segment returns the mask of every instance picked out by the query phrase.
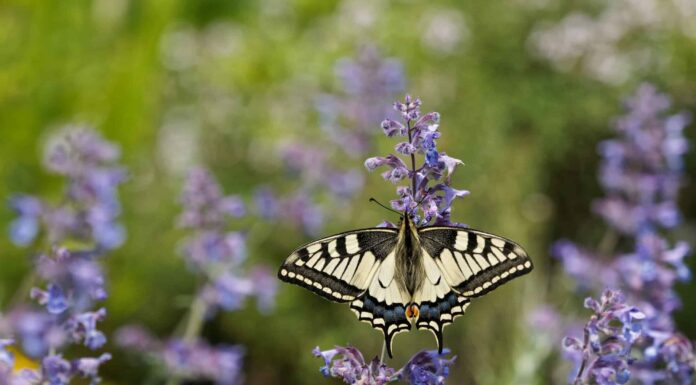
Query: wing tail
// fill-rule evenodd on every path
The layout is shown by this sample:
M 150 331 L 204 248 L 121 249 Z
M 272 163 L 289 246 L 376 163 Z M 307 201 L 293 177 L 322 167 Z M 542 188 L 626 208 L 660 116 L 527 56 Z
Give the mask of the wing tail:
M 389 305 L 380 301 L 368 294 L 358 299 L 351 303 L 351 310 L 355 313 L 359 320 L 369 323 L 372 327 L 380 331 L 384 334 L 386 350 L 389 357 L 393 359 L 393 352 L 392 348 L 394 336 L 399 333 L 410 330 L 411 326 L 405 314 L 405 305 L 396 303 Z

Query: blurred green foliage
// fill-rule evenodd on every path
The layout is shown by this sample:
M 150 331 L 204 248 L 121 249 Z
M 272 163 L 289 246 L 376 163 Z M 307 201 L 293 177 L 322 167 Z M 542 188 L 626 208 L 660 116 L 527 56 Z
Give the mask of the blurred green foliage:
M 268 184 L 283 190 L 292 184 L 272 150 L 273 142 L 286 136 L 314 141 L 319 134 L 312 96 L 341 88 L 332 73 L 337 59 L 355 55 L 358 45 L 368 42 L 404 62 L 408 92 L 423 99 L 424 109 L 441 112 L 442 149 L 466 162 L 454 185 L 472 190 L 472 195 L 454 206 L 454 219 L 517 240 L 527 248 L 538 266 L 535 272 L 473 303 L 467 315 L 445 331 L 445 343 L 459 356 L 451 384 L 549 383 L 567 368 L 557 360 L 533 353 L 534 337 L 528 331 L 527 311 L 548 300 L 571 312 L 579 312 L 581 303 L 548 253 L 549 244 L 561 235 L 593 245 L 601 235 L 600 221 L 589 213 L 590 200 L 600 193 L 595 177 L 597 165 L 596 142 L 610 135 L 610 120 L 621 112 L 620 99 L 642 81 L 652 81 L 673 97 L 677 108 L 696 111 L 696 39 L 677 32 L 660 32 L 659 40 L 646 33 L 643 48 L 663 57 L 662 65 L 641 70 L 617 85 L 591 79 L 578 70 L 558 71 L 529 49 L 529 36 L 541 22 L 554 22 L 575 9 L 593 10 L 595 2 L 516 1 L 442 2 L 343 0 L 182 1 L 86 0 L 62 1 L 3 0 L 0 4 L 0 199 L 19 191 L 59 197 L 61 181 L 42 170 L 41 146 L 50 130 L 69 122 L 89 122 L 121 146 L 131 179 L 121 191 L 128 242 L 107 259 L 111 290 L 107 331 L 137 320 L 164 337 L 172 331 L 186 311 L 184 307 L 196 284 L 176 251 L 182 232 L 174 227 L 182 173 L 189 166 L 203 163 L 213 170 L 227 191 L 249 198 L 256 185 Z M 378 332 L 356 321 L 345 306 L 331 304 L 301 289 L 282 284 L 274 313 L 260 314 L 254 309 L 217 316 L 204 332 L 213 341 L 239 342 L 247 346 L 246 384 L 328 384 L 316 371 L 321 362 L 309 354 L 312 347 L 351 343 L 372 354 L 378 354 L 382 340 Z M 250 231 L 251 260 L 276 267 L 293 248 L 310 239 L 289 225 L 248 220 L 238 225 Z M 325 234 L 372 225 L 391 215 L 366 201 L 368 197 L 390 200 L 394 190 L 376 174 L 367 176 L 368 185 L 349 210 L 330 212 Z M 12 246 L 5 235 L 0 238 L 0 304 L 5 304 L 29 267 L 28 251 Z M 139 358 L 110 346 L 116 358 L 103 369 L 109 384 L 130 384 L 146 382 L 146 368 Z M 429 333 L 413 332 L 395 339 L 396 367 L 419 348 L 435 346 Z M 678 237 L 696 240 L 696 192 L 691 184 L 682 193 L 686 220 Z M 696 307 L 690 305 L 678 315 L 683 331 L 696 338 Z M 378 156 L 390 150 L 391 142 L 377 135 Z M 679 287 L 684 299 L 696 294 L 694 284 Z M 694 175 L 696 159 L 688 157 L 687 174 Z M 5 209 L 0 214 L 3 227 L 12 217 Z

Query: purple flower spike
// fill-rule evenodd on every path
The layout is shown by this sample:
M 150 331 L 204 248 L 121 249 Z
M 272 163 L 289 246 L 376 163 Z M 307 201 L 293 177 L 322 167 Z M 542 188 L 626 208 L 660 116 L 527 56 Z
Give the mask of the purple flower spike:
M 445 359 L 441 358 L 450 353 L 448 349 L 444 349 L 442 355 L 435 351 L 422 351 L 413 356 L 400 372 L 403 377 L 408 379 L 412 385 L 443 385 L 449 374 L 449 366 L 452 365 L 456 358 Z
M 406 186 L 402 185 L 397 186 L 398 199 L 392 201 L 391 205 L 395 210 L 404 211 L 414 219 L 418 225 L 436 224 L 441 225 L 460 225 L 451 221 L 451 206 L 454 200 L 468 195 L 469 191 L 456 189 L 451 186 L 451 177 L 457 166 L 462 165 L 462 161 L 437 150 L 437 141 L 441 136 L 439 129 L 440 115 L 434 111 L 421 116 L 420 109 L 421 101 L 407 95 L 404 102 L 396 102 L 393 107 L 402 114 L 403 123 L 388 119 L 382 122 L 382 128 L 388 136 L 407 136 L 409 141 L 397 143 L 395 151 L 406 158 L 405 160 L 393 154 L 382 157 L 370 157 L 365 162 L 365 166 L 370 172 L 382 166 L 389 168 L 380 175 L 386 180 L 398 185 L 406 180 L 410 183 Z M 418 167 L 416 164 L 416 157 L 422 157 L 423 161 Z
M 349 384 L 368 384 L 381 385 L 398 380 L 394 370 L 381 363 L 376 358 L 367 365 L 360 351 L 353 347 L 342 347 L 338 346 L 334 349 L 322 351 L 317 347 L 311 352 L 317 357 L 323 357 L 325 365 L 320 368 L 320 372 L 326 377 L 331 377 L 338 378 Z
M 414 385 L 443 385 L 449 373 L 449 367 L 454 361 L 456 357 L 444 360 L 443 356 L 449 354 L 449 350 L 445 349 L 441 355 L 435 351 L 422 351 L 414 355 L 403 368 L 397 371 L 388 367 L 376 357 L 367 364 L 360 351 L 351 346 L 345 347 L 337 346 L 333 349 L 322 351 L 317 347 L 312 351 L 313 355 L 324 359 L 324 364 L 319 371 L 326 377 L 338 378 L 347 384 L 360 385 L 364 384 L 381 385 L 405 379 Z

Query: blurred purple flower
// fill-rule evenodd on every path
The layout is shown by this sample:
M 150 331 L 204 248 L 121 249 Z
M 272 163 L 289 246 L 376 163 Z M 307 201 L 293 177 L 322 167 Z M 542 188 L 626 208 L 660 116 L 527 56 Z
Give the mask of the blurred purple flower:
M 14 357 L 13 353 L 7 350 L 7 347 L 13 345 L 14 341 L 10 339 L 0 339 L 0 372 L 2 372 L 6 369 L 12 369 L 14 365 Z
M 183 188 L 182 203 L 184 210 L 179 219 L 179 224 L 185 228 L 192 230 L 192 234 L 185 240 L 182 250 L 184 257 L 196 271 L 205 275 L 208 280 L 199 293 L 208 306 L 208 312 L 214 313 L 218 307 L 228 311 L 239 310 L 245 299 L 252 295 L 260 297 L 260 307 L 267 308 L 273 301 L 275 290 L 275 283 L 270 273 L 266 272 L 267 277 L 262 277 L 264 270 L 258 270 L 255 282 L 243 272 L 243 264 L 247 257 L 246 237 L 243 233 L 226 230 L 229 220 L 245 215 L 244 205 L 239 197 L 233 196 L 224 196 L 220 185 L 208 171 L 202 168 L 195 168 L 188 174 Z
M 43 222 L 49 241 L 56 244 L 71 237 L 84 241 L 88 240 L 95 243 L 98 249 L 108 250 L 119 246 L 125 240 L 125 232 L 118 220 L 121 211 L 117 191 L 119 185 L 125 181 L 125 170 L 115 164 L 119 156 L 118 148 L 104 139 L 96 132 L 87 127 L 79 126 L 70 126 L 50 141 L 45 154 L 46 166 L 49 170 L 65 177 L 67 182 L 64 201 L 59 206 L 52 206 L 32 196 L 18 195 L 10 199 L 10 205 L 18 216 L 11 224 L 10 235 L 13 242 L 23 247 L 31 243 L 39 233 L 41 222 Z
M 97 258 L 123 243 L 125 236 L 123 226 L 118 222 L 121 211 L 118 195 L 118 186 L 125 181 L 126 171 L 116 164 L 120 154 L 118 147 L 103 139 L 97 132 L 83 126 L 70 126 L 50 140 L 45 152 L 45 166 L 51 171 L 64 177 L 66 185 L 62 200 L 55 206 L 32 196 L 18 195 L 9 201 L 18 218 L 11 224 L 10 237 L 17 245 L 28 246 L 41 233 L 51 245 L 49 252 L 39 252 L 35 262 L 35 275 L 38 286 L 31 289 L 30 297 L 43 306 L 42 310 L 21 306 L 9 310 L 2 331 L 14 334 L 26 355 L 41 362 L 41 370 L 24 370 L 12 374 L 8 382 L 14 385 L 47 383 L 53 385 L 68 384 L 76 374 L 89 379 L 92 384 L 99 383 L 97 369 L 101 363 L 109 359 L 110 355 L 105 353 L 98 358 L 77 358 L 69 362 L 59 351 L 71 344 L 83 344 L 93 350 L 100 348 L 106 343 L 106 337 L 95 325 L 106 316 L 106 310 L 90 311 L 96 302 L 106 299 L 105 280 Z M 63 247 L 76 242 L 81 245 L 79 251 Z
M 186 380 L 207 380 L 219 385 L 232 385 L 237 384 L 241 376 L 242 362 L 244 351 L 243 347 L 226 345 L 210 346 L 203 342 L 188 343 L 180 340 L 173 340 L 164 347 L 162 353 L 163 361 L 168 370 L 174 377 Z
M 669 98 L 650 85 L 642 85 L 626 103 L 627 114 L 616 120 L 615 130 L 620 137 L 602 142 L 598 149 L 603 158 L 600 170 L 600 182 L 606 193 L 605 197 L 596 201 L 593 208 L 606 222 L 609 228 L 629 240 L 633 247 L 627 251 L 611 257 L 606 247 L 598 253 L 586 250 L 566 240 L 557 242 L 553 248 L 553 254 L 561 259 L 564 267 L 582 289 L 598 290 L 603 287 L 619 287 L 623 289 L 629 301 L 641 310 L 640 330 L 625 329 L 620 331 L 601 329 L 599 314 L 604 305 L 588 300 L 587 305 L 597 313 L 586 326 L 586 335 L 597 356 L 590 362 L 586 352 L 582 362 L 591 366 L 579 381 L 586 383 L 614 384 L 627 382 L 629 376 L 645 383 L 688 383 L 696 371 L 693 344 L 677 332 L 672 315 L 682 304 L 674 289 L 676 282 L 690 279 L 691 274 L 684 260 L 691 250 L 687 243 L 678 241 L 674 247 L 660 233 L 677 225 L 681 216 L 678 209 L 677 200 L 682 180 L 682 157 L 688 149 L 688 143 L 681 133 L 689 121 L 686 114 L 667 115 L 670 104 Z M 620 314 L 611 309 L 611 316 L 624 325 L 637 325 L 626 318 L 631 312 Z M 628 352 L 628 346 L 641 353 L 630 359 L 617 352 L 622 349 Z M 598 347 L 601 339 L 599 331 L 611 337 L 611 345 Z M 577 347 L 578 341 L 566 340 L 566 346 Z
M 182 255 L 194 272 L 202 277 L 202 282 L 194 296 L 188 313 L 185 317 L 183 335 L 168 338 L 162 341 L 151 335 L 145 328 L 135 325 L 122 326 L 116 333 L 115 341 L 123 349 L 148 355 L 154 361 L 163 367 L 170 384 L 179 381 L 210 381 L 220 385 L 237 384 L 242 374 L 243 349 L 239 346 L 218 345 L 212 346 L 201 340 L 200 334 L 206 321 L 211 319 L 218 311 L 232 311 L 241 309 L 249 297 L 256 296 L 259 309 L 265 311 L 273 307 L 277 285 L 275 278 L 268 269 L 261 267 L 246 268 L 247 253 L 246 234 L 228 230 L 230 220 L 245 216 L 246 210 L 242 200 L 236 196 L 225 196 L 220 185 L 208 170 L 196 167 L 188 175 L 184 183 L 182 198 L 183 211 L 178 220 L 178 225 L 190 231 L 181 248 Z M 261 192 L 261 200 L 271 202 L 264 207 L 276 204 L 271 191 Z
M 325 210 L 343 205 L 361 191 L 364 185 L 364 176 L 358 169 L 346 168 L 334 161 L 337 156 L 356 158 L 362 157 L 372 149 L 375 135 L 374 124 L 390 112 L 386 103 L 404 88 L 404 77 L 400 62 L 396 60 L 383 58 L 374 46 L 363 46 L 355 59 L 342 59 L 337 63 L 335 72 L 342 85 L 341 92 L 336 94 L 321 94 L 316 101 L 316 108 L 319 115 L 319 125 L 326 135 L 310 142 L 305 138 L 284 141 L 278 145 L 278 153 L 290 177 L 299 181 L 297 190 L 286 194 L 277 193 L 267 186 L 257 191 L 255 200 L 257 213 L 264 219 L 281 219 L 287 221 L 311 235 L 316 235 L 324 224 Z M 401 170 L 394 172 L 393 179 L 401 179 L 404 175 Z
M 451 206 L 454 200 L 468 195 L 469 191 L 456 189 L 451 186 L 451 176 L 457 166 L 464 164 L 461 160 L 450 157 L 437 150 L 437 141 L 441 136 L 439 129 L 440 114 L 432 112 L 421 115 L 420 108 L 421 100 L 407 95 L 404 102 L 394 102 L 394 108 L 400 114 L 404 122 L 402 123 L 389 119 L 384 120 L 381 126 L 387 136 L 407 137 L 407 141 L 397 143 L 395 151 L 406 158 L 406 160 L 392 153 L 384 157 L 372 157 L 367 159 L 364 164 L 369 171 L 385 166 L 389 169 L 381 174 L 384 179 L 398 185 L 406 179 L 409 185 L 399 185 L 396 190 L 399 198 L 391 201 L 391 206 L 396 210 L 405 212 L 413 218 L 418 225 L 438 224 L 443 225 L 459 225 L 451 222 Z M 423 156 L 423 163 L 416 167 L 416 156 Z

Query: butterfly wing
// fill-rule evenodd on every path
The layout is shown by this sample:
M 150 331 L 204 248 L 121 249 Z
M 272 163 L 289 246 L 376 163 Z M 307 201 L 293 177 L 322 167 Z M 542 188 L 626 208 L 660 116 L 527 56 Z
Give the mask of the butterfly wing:
M 406 307 L 410 300 L 410 294 L 403 291 L 394 278 L 396 270 L 396 256 L 393 249 L 384 259 L 376 274 L 372 278 L 368 290 L 362 296 L 351 302 L 351 310 L 355 313 L 359 320 L 370 323 L 372 327 L 383 332 L 385 339 L 385 344 L 388 355 L 392 358 L 392 342 L 395 335 L 404 331 L 409 330 L 411 326 L 406 316 Z
M 393 252 L 397 239 L 397 230 L 389 228 L 373 228 L 342 233 L 313 242 L 299 248 L 292 253 L 281 266 L 278 276 L 281 280 L 304 287 L 330 300 L 337 302 L 347 302 L 352 301 L 361 296 L 369 287 L 373 278 L 388 255 Z
M 440 351 L 442 350 L 442 329 L 465 311 L 471 298 L 482 296 L 504 283 L 516 277 L 530 272 L 533 268 L 532 263 L 527 254 L 519 245 L 507 239 L 494 235 L 474 230 L 455 227 L 425 227 L 419 230 L 423 259 L 427 278 L 414 298 L 414 302 L 418 303 L 420 312 L 417 324 L 418 329 L 427 329 L 435 333 Z

